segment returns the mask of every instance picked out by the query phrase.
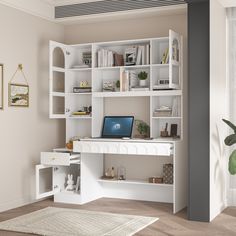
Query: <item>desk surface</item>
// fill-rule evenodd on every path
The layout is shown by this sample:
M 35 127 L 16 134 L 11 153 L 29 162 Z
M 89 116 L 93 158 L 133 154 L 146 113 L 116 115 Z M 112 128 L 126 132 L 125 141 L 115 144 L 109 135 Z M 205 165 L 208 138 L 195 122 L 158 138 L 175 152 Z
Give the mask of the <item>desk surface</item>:
M 142 143 L 154 143 L 173 142 L 180 141 L 180 139 L 170 138 L 166 138 L 150 139 L 140 139 L 136 138 L 128 139 L 123 139 L 107 138 L 82 138 L 84 139 L 80 139 L 80 141 L 99 142 L 121 142 L 125 143 L 129 142 Z

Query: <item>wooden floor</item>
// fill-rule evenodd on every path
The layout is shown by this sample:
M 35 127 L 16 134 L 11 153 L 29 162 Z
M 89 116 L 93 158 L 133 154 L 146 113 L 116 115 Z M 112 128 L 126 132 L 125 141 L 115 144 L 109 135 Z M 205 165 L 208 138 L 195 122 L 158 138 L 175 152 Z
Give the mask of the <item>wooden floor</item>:
M 231 236 L 236 235 L 236 208 L 228 208 L 211 223 L 203 223 L 190 221 L 186 220 L 186 211 L 183 211 L 176 215 L 172 215 L 172 206 L 169 204 L 165 204 L 148 202 L 112 199 L 100 199 L 82 206 L 55 203 L 50 199 L 1 213 L 0 214 L 0 221 L 2 221 L 16 217 L 25 214 L 50 206 L 66 208 L 83 209 L 94 211 L 99 211 L 117 213 L 159 217 L 158 221 L 136 234 L 136 236 L 162 236 L 166 235 L 187 236 L 223 236 Z M 26 236 L 31 234 L 16 233 L 12 232 L 0 231 L 0 236 Z

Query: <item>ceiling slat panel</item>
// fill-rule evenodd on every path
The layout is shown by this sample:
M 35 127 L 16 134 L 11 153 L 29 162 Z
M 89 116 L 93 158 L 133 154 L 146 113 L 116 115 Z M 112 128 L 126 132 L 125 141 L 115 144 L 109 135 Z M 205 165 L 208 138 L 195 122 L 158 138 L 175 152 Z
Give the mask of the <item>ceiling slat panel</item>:
M 168 6 L 172 5 L 185 4 L 185 0 L 105 0 L 101 1 L 91 2 L 86 3 L 74 4 L 70 5 L 58 6 L 55 7 L 55 18 L 62 18 L 80 16 L 90 15 L 102 13 L 109 13 L 123 11 L 132 10 L 136 10 L 149 8 L 158 7 Z

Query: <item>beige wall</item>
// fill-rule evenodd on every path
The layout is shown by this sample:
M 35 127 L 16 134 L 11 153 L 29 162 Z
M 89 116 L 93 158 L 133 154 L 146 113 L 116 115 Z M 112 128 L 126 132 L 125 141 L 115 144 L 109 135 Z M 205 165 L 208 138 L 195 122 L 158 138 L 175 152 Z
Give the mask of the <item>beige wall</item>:
M 182 34 L 186 37 L 187 33 L 187 27 L 186 29 L 187 21 L 186 14 L 179 14 L 181 15 L 164 16 L 142 17 L 140 16 L 135 19 L 127 19 L 116 21 L 102 22 L 98 23 L 82 24 L 66 26 L 65 31 L 65 43 L 72 44 L 105 41 L 120 40 L 140 38 L 157 37 L 168 36 L 168 30 L 172 29 Z
M 64 27 L 60 26 L 11 8 L 6 7 L 0 4 L 0 63 L 4 63 L 5 68 L 4 83 L 4 110 L 0 112 L 0 211 L 28 203 L 35 200 L 35 164 L 40 163 L 40 151 L 47 150 L 60 146 L 64 144 L 64 121 L 50 120 L 48 112 L 48 76 L 48 57 L 48 44 L 49 40 L 64 41 Z M 30 86 L 30 108 L 16 108 L 8 107 L 7 101 L 8 93 L 8 83 L 13 73 L 16 69 L 18 63 L 23 63 L 24 70 Z

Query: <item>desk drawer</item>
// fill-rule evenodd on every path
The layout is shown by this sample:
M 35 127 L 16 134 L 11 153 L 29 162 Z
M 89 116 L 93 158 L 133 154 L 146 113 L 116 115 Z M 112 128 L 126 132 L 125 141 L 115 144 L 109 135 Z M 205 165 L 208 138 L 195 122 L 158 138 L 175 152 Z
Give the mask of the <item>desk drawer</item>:
M 56 166 L 68 166 L 71 164 L 76 163 L 74 164 L 79 163 L 80 159 L 79 161 L 80 155 L 78 154 L 63 153 L 55 152 L 41 152 L 41 164 L 45 165 Z
M 88 141 L 78 141 L 74 142 L 74 151 L 84 153 L 93 153 L 114 154 L 120 154 L 141 155 L 148 155 L 165 156 L 169 156 L 173 154 L 173 144 L 171 143 L 158 143 L 130 142 L 112 142 Z

